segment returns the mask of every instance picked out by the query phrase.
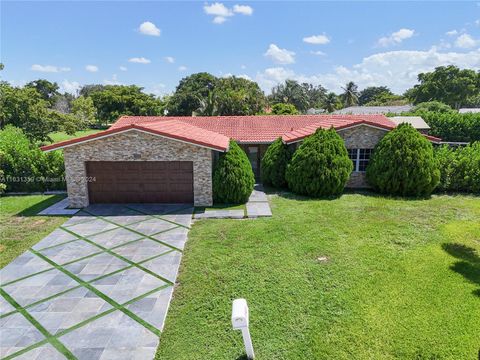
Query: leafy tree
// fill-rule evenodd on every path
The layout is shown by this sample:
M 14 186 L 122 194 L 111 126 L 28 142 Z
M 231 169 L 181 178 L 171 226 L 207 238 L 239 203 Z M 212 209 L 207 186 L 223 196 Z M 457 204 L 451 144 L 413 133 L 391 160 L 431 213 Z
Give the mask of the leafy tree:
M 280 103 L 293 104 L 295 108 L 301 112 L 305 112 L 310 106 L 310 99 L 308 94 L 306 88 L 294 80 L 286 80 L 284 84 L 280 84 L 273 88 L 270 96 L 270 100 L 272 104 Z
M 105 89 L 107 85 L 95 84 L 88 84 L 90 85 L 85 85 L 81 88 L 79 92 L 79 96 L 89 97 L 92 93 L 101 91 L 105 90 Z
M 47 80 L 43 79 L 40 79 L 33 81 L 26 84 L 25 87 L 35 88 L 40 94 L 42 98 L 46 101 L 52 106 L 54 105 L 56 96 L 57 96 L 61 93 L 58 92 L 59 88 L 58 84 L 55 82 L 53 83 Z
M 280 137 L 271 144 L 270 144 L 261 161 L 261 174 L 262 182 L 266 185 L 271 185 L 277 188 L 281 188 L 286 187 L 287 183 L 285 177 L 286 168 L 291 158 L 292 154 L 287 145 L 283 143 L 282 139 Z
M 173 95 L 169 99 L 167 107 L 168 111 L 168 115 L 181 116 L 191 116 L 193 112 L 206 108 L 205 104 L 208 100 L 208 97 L 213 97 L 212 93 L 215 89 L 218 79 L 209 73 L 203 72 L 201 73 L 196 73 L 182 79 L 176 89 Z
M 409 124 L 404 123 L 385 135 L 376 146 L 368 166 L 367 167 L 367 180 L 373 188 L 383 193 L 395 195 L 408 196 L 425 196 L 430 195 L 437 185 L 440 178 L 440 174 L 436 160 L 434 158 L 433 148 L 431 143 L 415 129 Z
M 275 115 L 294 115 L 299 114 L 298 110 L 296 109 L 294 105 L 290 104 L 279 103 L 272 105 L 272 111 L 271 113 Z
M 328 93 L 324 101 L 324 108 L 330 113 L 334 111 L 339 107 L 340 103 L 338 96 L 335 93 L 331 92 L 329 93 Z
M 313 84 L 307 83 L 302 83 L 301 85 L 303 88 L 307 96 L 308 102 L 308 108 L 320 108 L 322 105 L 327 93 L 327 91 L 324 87 L 320 85 L 314 86 Z
M 354 82 L 350 81 L 343 87 L 341 88 L 345 91 L 344 92 L 341 96 L 344 106 L 347 107 L 353 106 L 358 104 L 358 98 L 359 94 L 358 91 L 358 87 Z
M 408 99 L 401 95 L 398 95 L 385 93 L 379 95 L 372 101 L 365 104 L 365 106 L 398 106 L 405 105 L 409 103 Z
M 229 146 L 229 150 L 225 153 L 220 155 L 219 159 L 215 166 L 213 174 L 213 198 L 215 203 L 223 203 L 228 204 L 245 203 L 248 199 L 253 190 L 255 180 L 251 165 L 244 151 L 239 147 L 235 141 L 231 140 Z
M 373 101 L 376 101 L 379 96 L 384 94 L 393 95 L 393 94 L 389 88 L 385 86 L 371 86 L 366 88 L 359 92 L 358 99 L 358 104 L 360 105 L 364 105 Z
M 446 113 L 448 113 L 452 112 L 452 108 L 450 106 L 438 101 L 431 101 L 429 102 L 425 102 L 417 104 L 413 109 L 412 112 L 420 114 L 424 112 Z
M 31 139 L 38 140 L 44 140 L 48 139 L 48 134 L 58 128 L 57 124 L 52 118 L 48 109 L 48 103 L 44 100 L 42 96 L 35 88 L 31 87 L 18 88 L 10 86 L 7 82 L 2 82 L 0 85 L 0 92 L 2 95 L 0 98 L 0 128 L 3 129 L 8 123 L 24 130 L 26 135 Z
M 5 155 L 3 151 L 1 149 L 0 151 L 0 194 L 1 194 L 6 190 L 6 186 L 5 181 L 6 181 L 4 172 L 2 164 L 6 163 L 5 162 Z M 4 65 L 0 63 L 1 67 L 2 66 Z
M 250 80 L 233 76 L 232 77 L 222 78 L 217 80 L 217 84 L 213 92 L 215 94 L 216 112 L 219 115 L 253 115 L 262 111 L 266 103 L 263 91 L 259 88 L 258 84 Z
M 72 107 L 71 111 L 73 116 L 75 116 L 78 120 L 78 126 L 84 128 L 95 123 L 96 115 L 96 109 L 94 105 L 93 100 L 89 97 L 80 96 L 72 102 Z
M 480 141 L 480 113 L 472 113 L 460 114 L 457 112 L 451 111 L 446 113 L 434 112 L 417 112 L 425 121 L 430 127 L 430 134 L 441 138 L 445 141 L 454 141 L 467 142 Z
M 455 65 L 437 67 L 433 72 L 421 73 L 417 76 L 420 84 L 416 85 L 411 89 L 407 91 L 405 95 L 409 97 L 415 104 L 432 101 L 439 101 L 449 105 L 456 109 L 469 102 L 469 98 L 477 96 L 480 92 L 480 73 L 473 70 L 465 69 L 459 69 Z
M 300 146 L 295 152 L 286 170 L 286 178 L 289 188 L 295 193 L 317 197 L 337 195 L 341 194 L 348 180 L 353 167 L 352 162 L 349 158 L 343 139 L 337 133 L 333 128 L 326 130 L 319 128 L 314 134 L 306 138 Z
M 123 115 L 144 115 L 149 116 L 162 115 L 164 106 L 160 99 L 155 98 L 155 96 L 146 94 L 142 92 L 143 88 L 133 85 L 128 86 L 116 85 L 106 85 L 103 90 L 90 93 L 90 96 L 97 111 L 97 114 L 100 124 L 107 124 L 116 120 Z

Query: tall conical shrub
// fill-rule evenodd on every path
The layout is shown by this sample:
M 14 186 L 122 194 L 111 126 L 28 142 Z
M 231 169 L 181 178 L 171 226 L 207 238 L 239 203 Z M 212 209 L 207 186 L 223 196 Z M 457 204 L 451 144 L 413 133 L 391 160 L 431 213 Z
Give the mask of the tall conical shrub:
M 244 151 L 239 147 L 235 141 L 231 140 L 229 146 L 229 150 L 225 153 L 221 155 L 215 167 L 213 177 L 213 198 L 215 203 L 227 203 L 232 204 L 241 203 L 245 203 L 248 199 L 253 190 L 255 180 L 251 165 Z
M 292 154 L 285 143 L 279 138 L 268 147 L 261 161 L 261 176 L 263 184 L 272 186 L 278 188 L 286 187 L 287 183 L 286 184 L 285 174 L 288 163 L 290 161 Z
M 367 167 L 367 181 L 373 188 L 382 193 L 404 196 L 425 196 L 431 194 L 439 182 L 440 174 L 434 155 L 432 144 L 428 140 L 409 124 L 401 124 L 395 129 L 391 131 L 382 138 L 375 148 L 373 154 Z
M 295 193 L 317 197 L 324 196 L 328 196 L 341 194 L 348 180 L 353 167 L 352 162 L 349 157 L 343 140 L 332 127 L 330 130 L 319 129 L 312 135 L 306 138 L 300 146 L 295 152 L 287 169 L 286 174 L 286 178 L 289 188 Z

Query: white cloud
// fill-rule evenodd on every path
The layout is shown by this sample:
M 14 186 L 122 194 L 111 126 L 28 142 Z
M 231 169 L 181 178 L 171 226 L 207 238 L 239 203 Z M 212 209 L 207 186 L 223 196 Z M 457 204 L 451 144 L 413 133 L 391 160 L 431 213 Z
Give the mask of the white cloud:
M 295 62 L 295 52 L 284 49 L 279 48 L 278 46 L 274 44 L 270 44 L 268 49 L 267 50 L 264 55 L 265 56 L 271 59 L 274 63 L 281 64 L 291 64 Z
M 178 71 L 182 72 L 187 70 L 187 67 L 182 65 L 183 66 L 179 66 L 178 69 Z
M 153 87 L 146 88 L 146 92 L 151 93 L 157 96 L 162 96 L 166 94 L 167 93 L 166 89 L 166 85 L 162 83 L 161 83 L 151 86 Z
M 387 86 L 397 93 L 401 93 L 417 83 L 417 74 L 432 71 L 435 67 L 445 65 L 455 65 L 461 68 L 468 68 L 480 71 L 480 48 L 466 53 L 454 52 L 440 52 L 434 47 L 427 51 L 411 51 L 403 50 L 378 53 L 364 58 L 361 62 L 350 67 L 340 66 L 335 67 L 332 72 L 308 75 L 298 74 L 291 70 L 283 67 L 268 68 L 256 74 L 256 80 L 265 91 L 270 91 L 273 86 L 287 79 L 295 79 L 302 82 L 309 82 L 315 84 L 321 84 L 332 91 L 341 92 L 341 86 L 350 81 L 356 82 L 361 89 L 370 86 Z
M 327 44 L 331 41 L 330 40 L 328 36 L 324 34 L 319 34 L 321 35 L 314 35 L 306 37 L 303 38 L 303 42 L 311 44 L 319 44 L 324 45 L 322 44 Z
M 154 23 L 147 21 L 141 24 L 138 29 L 139 32 L 145 35 L 154 36 L 160 36 L 161 32 L 161 31 Z
M 71 81 L 65 80 L 61 83 L 61 91 L 69 93 L 75 95 L 81 87 L 79 83 L 75 81 L 69 82 Z
M 128 61 L 133 63 L 148 64 L 152 61 L 148 59 L 143 57 L 132 57 L 134 58 L 130 58 Z
M 475 39 L 470 35 L 465 33 L 465 34 L 460 35 L 456 40 L 455 42 L 455 46 L 466 49 L 475 47 L 478 43 L 479 45 L 479 41 Z
M 227 7 L 222 3 L 217 2 L 210 4 L 206 3 L 203 7 L 204 11 L 207 15 L 213 16 L 212 22 L 215 24 L 221 24 L 225 22 L 228 18 L 233 16 L 236 14 L 249 15 L 253 15 L 253 8 L 249 6 L 245 5 L 234 5 L 232 9 Z
M 98 72 L 99 68 L 97 66 L 93 65 L 86 65 L 85 68 L 86 71 L 91 72 Z
M 247 67 L 247 66 L 243 64 L 239 67 L 242 69 L 246 69 Z
M 167 56 L 165 57 L 164 58 L 167 63 L 174 63 L 175 61 L 174 57 L 169 56 Z
M 445 34 L 449 36 L 454 36 L 458 34 L 458 31 L 456 29 L 452 29 L 454 30 L 447 31 Z
M 42 72 L 52 73 L 67 72 L 71 70 L 69 67 L 61 67 L 50 65 L 43 65 L 35 64 L 31 66 L 31 70 L 33 71 Z
M 313 55 L 321 56 L 325 56 L 327 54 L 321 51 L 311 51 L 309 52 Z
M 233 12 L 244 15 L 252 15 L 253 13 L 253 8 L 249 6 L 245 5 L 234 5 L 233 10 Z
M 412 37 L 415 33 L 415 30 L 403 28 L 399 30 L 386 37 L 383 37 L 378 40 L 378 45 L 384 47 L 400 44 L 402 41 Z
M 112 79 L 105 79 L 104 82 L 105 85 L 122 85 L 122 83 L 118 80 L 117 75 L 118 74 L 113 74 L 112 77 Z
M 123 66 L 119 66 L 119 69 L 122 71 L 127 71 L 128 70 L 127 67 Z

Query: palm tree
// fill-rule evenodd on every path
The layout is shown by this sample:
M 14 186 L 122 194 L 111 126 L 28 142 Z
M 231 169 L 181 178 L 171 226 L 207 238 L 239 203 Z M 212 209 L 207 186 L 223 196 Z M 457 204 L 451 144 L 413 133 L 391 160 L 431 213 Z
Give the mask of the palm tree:
M 329 113 L 334 111 L 335 110 L 338 103 L 338 98 L 336 94 L 332 92 L 331 92 L 327 94 L 324 101 L 324 107 Z
M 349 107 L 358 104 L 358 86 L 353 82 L 351 81 L 347 83 L 345 87 L 341 88 L 345 91 L 342 95 L 345 107 Z

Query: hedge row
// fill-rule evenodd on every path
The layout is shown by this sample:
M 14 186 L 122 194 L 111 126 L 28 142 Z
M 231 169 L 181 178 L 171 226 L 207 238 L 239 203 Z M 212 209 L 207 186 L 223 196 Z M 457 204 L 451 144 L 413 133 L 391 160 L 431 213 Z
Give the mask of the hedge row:
M 442 146 L 435 151 L 435 156 L 437 160 L 440 171 L 440 182 L 437 188 L 440 191 L 454 191 L 480 193 L 480 142 L 476 142 L 465 147 L 451 148 L 447 146 Z
M 8 125 L 0 133 L 0 183 L 6 185 L 6 192 L 29 192 L 53 190 L 63 190 L 67 187 L 64 180 L 65 172 L 62 152 L 58 151 L 48 153 L 44 153 L 34 144 L 30 142 L 21 129 Z
M 480 141 L 480 113 L 472 113 L 460 114 L 460 113 L 451 111 L 451 112 L 442 113 L 438 112 L 423 112 L 419 113 L 429 126 L 431 127 L 430 134 L 440 137 L 445 141 L 458 142 L 469 142 Z

